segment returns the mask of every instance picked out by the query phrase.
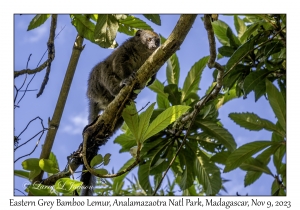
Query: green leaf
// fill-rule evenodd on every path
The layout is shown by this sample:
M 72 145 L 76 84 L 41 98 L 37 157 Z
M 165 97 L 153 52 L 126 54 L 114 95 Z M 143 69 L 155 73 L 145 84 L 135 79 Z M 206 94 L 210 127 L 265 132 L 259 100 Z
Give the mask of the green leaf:
M 263 173 L 262 172 L 254 171 L 247 171 L 246 175 L 244 179 L 244 186 L 246 187 L 252 184 L 257 180 L 260 178 Z
M 278 149 L 273 156 L 273 162 L 276 168 L 277 172 L 278 175 L 280 172 L 280 168 L 282 164 L 282 160 L 284 156 L 285 154 L 286 156 L 286 145 L 282 144 Z
M 209 121 L 205 120 L 197 120 L 194 122 L 198 124 L 196 125 L 203 130 L 206 133 L 213 137 L 225 146 L 230 151 L 231 151 L 235 150 L 236 146 L 235 140 L 234 139 L 232 135 L 224 128 L 218 125 L 214 122 Z
M 225 68 L 227 72 L 230 71 L 245 57 L 254 49 L 254 39 L 251 39 L 242 45 L 236 50 L 228 61 Z
M 56 163 L 51 160 L 47 159 L 41 159 L 39 162 L 39 167 L 44 171 L 50 173 L 57 173 L 59 172 L 59 168 L 58 170 Z
M 287 164 L 283 163 L 282 162 L 279 173 L 282 179 L 284 185 L 286 186 L 286 165 Z
M 262 124 L 263 122 L 264 129 L 275 132 L 283 137 L 287 136 L 286 135 L 286 133 L 281 129 L 273 123 L 270 121 L 265 119 L 261 119 Z
M 270 81 L 266 80 L 266 88 L 269 101 L 270 104 L 279 122 L 279 123 L 284 130 L 285 132 L 286 130 L 286 104 L 281 93 L 278 90 Z
M 170 107 L 170 103 L 167 97 L 165 96 L 163 96 L 159 94 L 157 94 L 157 100 L 156 98 L 157 102 L 158 108 L 162 109 L 166 109 L 166 108 Z
M 94 36 L 95 24 L 88 19 L 85 15 L 80 15 L 76 14 L 74 15 L 70 15 L 72 22 L 71 20 L 72 25 L 76 28 L 77 32 L 86 39 L 92 42 L 97 44 L 95 41 Z
M 223 172 L 225 173 L 230 171 L 233 170 L 238 167 L 250 157 L 253 155 L 269 146 L 273 145 L 274 143 L 270 141 L 256 141 L 254 142 L 248 143 L 243 145 L 234 151 L 233 152 L 228 158 L 226 162 L 226 165 Z
M 237 64 L 229 73 L 228 71 L 228 76 L 227 74 L 225 78 L 224 76 L 223 83 L 224 87 L 230 88 L 231 89 L 236 83 L 239 79 L 241 77 L 245 77 L 243 76 L 249 74 L 250 70 L 250 66 L 245 65 L 241 64 Z
M 168 84 L 178 84 L 179 81 L 180 69 L 178 58 L 175 52 L 168 60 L 167 63 L 166 73 Z
M 151 158 L 150 163 L 150 175 L 162 174 L 167 168 L 174 155 L 172 151 L 172 146 L 170 146 L 170 141 L 161 141 L 161 144 L 157 145 L 157 146 L 147 153 L 147 157 L 149 157 Z
M 189 189 L 184 190 L 182 196 L 198 196 L 199 195 L 196 190 L 195 187 L 195 185 L 193 185 L 188 188 Z
M 104 159 L 103 162 L 105 166 L 108 165 L 108 164 L 110 161 L 111 154 L 110 153 L 106 153 L 108 154 L 105 154 L 104 158 L 102 159 Z
M 52 160 L 55 166 L 55 167 L 59 169 L 58 161 L 57 160 L 56 155 L 52 152 L 51 151 L 49 158 L 49 160 Z
M 90 165 L 92 168 L 97 165 L 101 164 L 103 161 L 103 156 L 101 154 L 97 154 L 99 155 L 94 156 L 90 163 Z
M 103 175 L 107 175 L 108 173 L 108 171 L 106 169 L 102 168 L 100 169 L 94 169 L 96 173 L 97 172 L 99 174 Z
M 127 173 L 124 174 L 115 178 L 113 178 L 113 183 L 112 187 L 114 195 L 118 195 L 124 184 L 123 179 L 124 181 L 124 179 L 127 174 Z M 132 158 L 130 159 L 120 168 L 118 172 L 122 171 L 126 169 L 136 161 L 134 160 L 136 159 Z
M 275 154 L 275 153 L 281 145 L 282 144 L 277 143 L 273 143 L 275 144 L 266 149 L 260 154 L 254 159 L 256 159 L 263 163 L 263 164 L 267 165 L 270 161 L 271 156 Z
M 238 37 L 241 37 L 247 29 L 247 28 L 243 20 L 241 19 L 236 15 L 234 15 L 234 23 L 236 30 L 238 34 Z
M 122 116 L 127 125 L 131 132 L 134 136 L 136 140 L 139 140 L 138 136 L 139 130 L 139 118 L 138 113 L 136 109 L 135 103 L 133 102 L 131 102 L 129 106 L 128 104 L 125 109 L 123 111 Z
M 235 35 L 233 33 L 230 27 L 224 22 L 220 20 L 212 22 L 212 26 L 215 34 L 218 40 L 222 45 L 227 46 L 234 46 L 234 47 L 239 45 L 239 41 Z
M 54 188 L 57 192 L 64 193 L 71 193 L 75 190 L 82 185 L 82 182 L 78 181 L 68 178 L 60 178 L 62 179 L 58 179 L 55 183 Z
M 284 141 L 284 137 L 286 136 L 279 135 L 277 132 L 273 132 L 272 135 L 272 139 L 271 137 L 272 141 L 277 142 L 279 142 Z M 277 130 L 279 128 L 277 127 L 281 127 L 277 125 L 276 126 Z M 277 122 L 278 124 L 278 121 Z
M 198 172 L 196 173 L 199 183 L 202 184 L 205 191 L 206 195 L 216 195 L 220 190 L 222 186 L 222 183 L 220 171 L 218 167 L 213 163 L 209 161 L 208 157 L 200 151 L 199 150 L 199 154 L 195 162 L 195 170 Z
M 155 104 L 156 103 L 152 103 L 144 112 L 140 114 L 139 119 L 139 124 L 137 137 L 139 141 L 140 141 L 142 137 L 146 131 L 149 125 L 150 119 L 152 115 Z
M 280 135 L 284 137 L 285 135 L 285 133 L 281 130 L 274 124 L 271 121 L 261 118 L 257 115 L 253 113 L 247 113 L 230 113 L 229 116 L 234 122 L 242 127 L 251 131 L 255 130 L 257 131 L 263 129 L 264 129 L 275 132 Z
M 141 141 L 143 141 L 147 139 L 164 129 L 170 124 L 172 123 L 188 110 L 191 107 L 187 106 L 177 105 L 178 106 L 173 106 L 168 108 L 164 111 L 158 116 L 152 122 L 148 128 L 144 135 L 141 139 Z
M 271 73 L 273 72 L 265 70 L 259 70 L 261 71 L 256 71 L 252 72 L 245 78 L 243 87 L 244 87 L 245 94 L 247 94 L 249 93 L 256 88 L 259 83 L 263 83 L 264 85 L 266 77 Z
M 124 33 L 133 37 L 138 29 L 153 30 L 147 23 L 138 18 L 131 15 L 129 15 L 124 19 L 120 19 L 119 22 L 119 32 Z
M 35 170 L 40 170 L 39 163 L 40 159 L 36 158 L 30 158 L 28 159 L 27 159 L 22 162 L 22 166 L 24 170 L 32 171 Z
M 260 154 L 255 158 L 257 160 L 262 163 L 266 166 L 267 166 L 270 160 L 271 155 L 273 155 L 276 151 L 280 145 L 281 144 L 276 144 L 278 145 L 273 145 L 270 147 L 266 149 Z M 244 181 L 244 183 L 245 187 L 250 185 L 256 181 L 258 179 L 259 179 L 263 172 L 257 171 L 248 171 L 246 174 Z
M 222 106 L 229 101 L 231 101 L 233 99 L 237 98 L 236 91 L 236 90 L 237 89 L 233 88 L 223 94 L 221 95 L 220 96 L 216 102 L 217 102 L 216 107 L 218 109 Z
M 31 21 L 27 29 L 27 31 L 34 29 L 38 27 L 44 23 L 45 23 L 45 21 L 52 15 L 48 14 L 38 14 L 40 15 L 36 15 Z
M 210 158 L 211 161 L 225 165 L 227 159 L 231 153 L 232 152 L 226 151 L 221 151 L 223 152 L 219 152 L 214 155 Z
M 113 46 L 119 26 L 118 21 L 114 15 L 108 14 L 99 14 L 98 17 L 96 25 L 94 31 L 94 36 L 95 42 L 99 44 L 101 47 L 106 48 Z
M 272 184 L 271 191 L 271 195 L 274 196 L 278 196 L 279 195 L 280 187 L 280 186 L 276 179 L 275 178 Z
M 131 148 L 137 145 L 136 140 L 136 138 L 132 135 L 126 134 L 122 134 L 118 136 L 117 136 L 114 141 L 114 143 L 116 143 L 120 144 L 122 148 L 121 148 L 119 152 L 121 153 L 123 152 L 130 151 L 130 147 Z
M 180 178 L 179 186 L 181 190 L 183 190 L 187 189 L 192 186 L 195 178 L 195 164 L 196 156 L 194 152 L 188 147 L 190 146 L 186 146 L 186 147 L 181 149 L 180 154 L 179 152 L 178 157 L 180 164 L 181 169 L 183 172 L 180 176 L 181 180 Z
M 138 170 L 138 179 L 141 186 L 146 193 L 148 195 L 152 195 L 153 191 L 149 180 L 150 166 L 150 161 L 145 162 L 147 163 L 140 163 Z
M 27 187 L 29 188 L 27 188 L 32 195 L 39 196 L 46 196 L 51 195 L 51 186 L 48 186 L 40 184 L 33 184 L 29 186 Z
M 190 94 L 193 93 L 197 93 L 197 92 L 199 89 L 199 84 L 203 70 L 206 66 L 209 59 L 209 56 L 205 56 L 207 57 L 204 57 L 194 64 L 188 73 L 188 74 L 184 82 L 182 90 L 182 97 L 181 101 L 183 102 L 188 99 Z
M 253 171 L 262 172 L 267 174 L 272 175 L 272 174 L 269 168 L 260 161 L 254 158 L 251 157 L 249 158 L 243 162 L 240 166 L 241 169 L 247 171 Z
M 232 55 L 235 51 L 235 49 L 231 47 L 227 46 L 223 46 L 219 48 L 218 47 L 218 52 L 223 56 L 227 57 L 231 57 Z
M 41 169 L 39 168 L 40 169 L 31 170 L 29 173 L 29 180 L 33 180 L 35 177 L 41 173 Z
M 149 86 L 148 86 L 151 91 L 152 89 L 152 91 L 165 97 L 169 97 L 168 96 L 164 91 L 164 87 L 163 83 L 162 83 L 157 79 Z
M 182 93 L 179 90 L 177 85 L 175 84 L 170 84 L 166 86 L 165 85 L 164 92 L 168 94 L 168 99 L 171 103 L 173 105 L 180 105 L 181 103 L 181 101 L 180 101 Z
M 261 117 L 260 119 L 256 114 L 252 113 L 230 113 L 229 116 L 234 122 L 242 127 L 251 131 L 255 130 L 257 131 L 263 129 L 264 127 L 261 121 Z
M 235 35 L 229 27 L 226 33 L 227 37 L 229 38 L 229 42 L 230 46 L 235 47 L 233 48 L 238 48 L 241 44 L 239 40 Z
M 255 97 L 255 102 L 257 102 L 259 98 L 265 94 L 266 94 L 266 85 L 265 80 L 260 81 L 257 85 L 256 83 L 256 86 L 254 87 Z
M 240 38 L 241 43 L 245 43 L 248 37 L 250 37 L 250 35 L 252 35 L 255 31 L 256 33 L 258 26 L 259 28 L 260 23 L 258 22 L 253 23 L 249 28 L 248 26 L 248 28 Z
M 145 17 L 152 22 L 160 26 L 161 24 L 160 15 L 158 14 L 143 14 L 144 18 Z
M 19 177 L 29 179 L 29 172 L 28 171 L 18 170 L 14 170 L 14 175 Z

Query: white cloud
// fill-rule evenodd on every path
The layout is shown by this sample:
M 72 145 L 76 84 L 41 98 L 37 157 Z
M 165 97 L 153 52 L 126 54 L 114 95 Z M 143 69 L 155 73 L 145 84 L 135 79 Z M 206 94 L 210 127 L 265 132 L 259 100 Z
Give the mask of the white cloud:
M 66 133 L 73 134 L 71 135 L 81 134 L 83 130 L 83 129 L 88 123 L 88 122 L 87 118 L 86 113 L 80 113 L 80 114 L 70 117 L 68 121 L 69 123 L 63 127 L 62 131 Z
M 49 29 L 50 28 L 46 25 L 48 24 L 44 24 L 39 27 L 32 30 L 31 36 L 27 37 L 27 38 L 26 42 L 27 41 L 32 43 L 40 41 L 41 38 L 45 36 Z

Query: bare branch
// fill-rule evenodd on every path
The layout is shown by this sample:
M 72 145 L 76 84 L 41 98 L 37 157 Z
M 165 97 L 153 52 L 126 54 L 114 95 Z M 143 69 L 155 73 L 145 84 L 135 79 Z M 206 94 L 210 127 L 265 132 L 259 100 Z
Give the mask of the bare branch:
M 49 39 L 47 43 L 48 51 L 48 59 L 49 63 L 48 63 L 45 76 L 39 92 L 37 95 L 38 98 L 41 94 L 42 94 L 47 83 L 49 79 L 49 76 L 51 68 L 51 64 L 55 57 L 55 48 L 54 43 L 55 33 L 57 22 L 57 15 L 51 15 L 52 19 L 50 29 L 50 34 Z
M 30 156 L 36 149 L 39 144 L 40 140 L 40 137 L 32 151 L 31 152 L 16 159 L 14 162 L 15 163 L 22 158 L 27 157 L 25 156 Z M 41 137 L 43 134 L 42 132 L 42 134 Z

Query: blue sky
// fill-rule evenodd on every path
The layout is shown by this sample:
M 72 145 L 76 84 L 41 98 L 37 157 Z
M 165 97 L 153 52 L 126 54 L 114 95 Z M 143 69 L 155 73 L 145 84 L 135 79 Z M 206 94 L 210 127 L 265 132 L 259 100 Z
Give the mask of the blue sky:
M 103 49 L 85 40 L 86 45 L 81 55 L 69 94 L 61 122 L 52 151 L 56 154 L 61 170 L 66 165 L 67 161 L 66 157 L 76 150 L 82 140 L 81 135 L 82 130 L 87 123 L 88 110 L 87 105 L 86 90 L 88 75 L 93 66 L 107 57 L 113 51 L 109 49 Z M 55 41 L 55 58 L 51 68 L 50 78 L 42 96 L 36 98 L 37 91 L 28 92 L 19 104 L 20 108 L 15 108 L 14 123 L 15 134 L 19 134 L 30 120 L 38 116 L 42 118 L 46 127 L 48 118 L 52 116 L 68 63 L 77 32 L 70 22 L 70 16 L 59 14 L 56 33 L 65 27 Z M 34 15 L 14 15 L 14 70 L 25 69 L 28 57 L 32 53 L 28 68 L 34 69 L 46 50 L 46 44 L 48 39 L 50 19 L 39 28 L 27 32 L 27 26 Z M 270 140 L 271 132 L 264 131 L 256 132 L 251 132 L 240 127 L 228 118 L 228 114 L 232 112 L 253 112 L 266 119 L 276 123 L 275 116 L 267 101 L 262 97 L 258 102 L 254 103 L 254 94 L 250 93 L 245 101 L 241 98 L 233 100 L 219 109 L 219 117 L 225 128 L 229 130 L 234 137 L 238 146 L 256 140 Z M 177 54 L 180 64 L 180 86 L 181 86 L 191 66 L 201 58 L 209 54 L 207 36 L 199 15 Z M 245 172 L 238 169 L 230 173 L 222 174 L 223 178 L 232 180 L 225 185 L 229 193 L 221 192 L 225 195 L 245 194 L 254 195 L 269 195 L 273 180 L 271 176 L 263 175 L 259 180 L 245 189 L 243 182 Z M 105 146 L 100 149 L 100 154 L 111 153 L 111 161 L 107 168 L 113 167 L 117 170 L 130 158 L 130 154 L 118 153 L 120 146 L 113 143 L 114 136 Z M 179 15 L 161 15 L 162 25 L 158 26 L 138 15 L 142 19 L 146 21 L 154 30 L 167 38 L 177 22 Z M 146 87 L 138 97 L 137 102 L 138 109 L 144 106 L 149 102 L 155 102 L 156 95 Z M 203 96 L 212 81 L 212 70 L 205 68 L 200 84 L 199 96 Z M 21 144 L 41 129 L 40 122 L 35 122 L 30 127 L 21 137 Z M 36 75 L 29 87 L 31 90 L 40 88 L 45 72 L 43 71 Z M 32 150 L 37 140 L 37 138 L 23 148 L 16 151 L 15 158 L 25 154 Z M 20 190 L 26 181 L 17 177 L 14 180 L 14 187 Z M 157 78 L 161 81 L 165 81 L 166 64 L 159 71 Z M 232 16 L 220 16 L 220 19 L 229 24 L 234 31 Z M 39 157 L 45 134 L 38 147 L 31 157 Z M 120 45 L 128 36 L 118 33 L 116 40 Z M 14 80 L 16 86 L 20 87 L 24 80 L 24 76 L 20 76 Z M 21 163 L 26 157 L 15 163 L 15 169 L 21 169 Z M 27 83 L 32 76 L 28 75 Z M 18 191 L 14 195 L 21 195 Z M 270 169 L 275 172 L 274 167 Z M 46 54 L 42 62 L 46 59 Z M 76 174 L 77 179 L 80 174 Z M 222 59 L 221 64 L 225 63 Z

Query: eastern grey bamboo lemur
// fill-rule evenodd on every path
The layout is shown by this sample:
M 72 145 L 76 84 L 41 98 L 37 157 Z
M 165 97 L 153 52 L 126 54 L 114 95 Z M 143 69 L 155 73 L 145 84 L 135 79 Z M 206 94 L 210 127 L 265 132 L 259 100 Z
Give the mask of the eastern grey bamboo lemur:
M 160 38 L 158 34 L 149 30 L 138 30 L 133 38 L 131 37 L 115 50 L 103 61 L 97 64 L 92 70 L 89 77 L 88 84 L 87 94 L 89 101 L 89 123 L 91 123 L 95 120 L 99 113 L 99 112 L 104 110 L 120 91 L 123 86 L 127 84 L 128 80 L 144 63 L 147 59 L 160 45 Z M 82 174 L 81 180 L 83 184 L 81 195 L 93 195 L 93 187 L 95 184 L 95 177 L 88 172 Z M 87 157 L 89 163 L 98 151 L 98 147 L 94 147 L 93 151 L 87 151 Z M 123 122 L 123 118 L 120 118 L 117 123 L 114 130 L 119 129 Z M 147 86 L 153 83 L 157 75 L 153 75 Z M 87 170 L 86 169 L 83 165 L 83 170 Z

